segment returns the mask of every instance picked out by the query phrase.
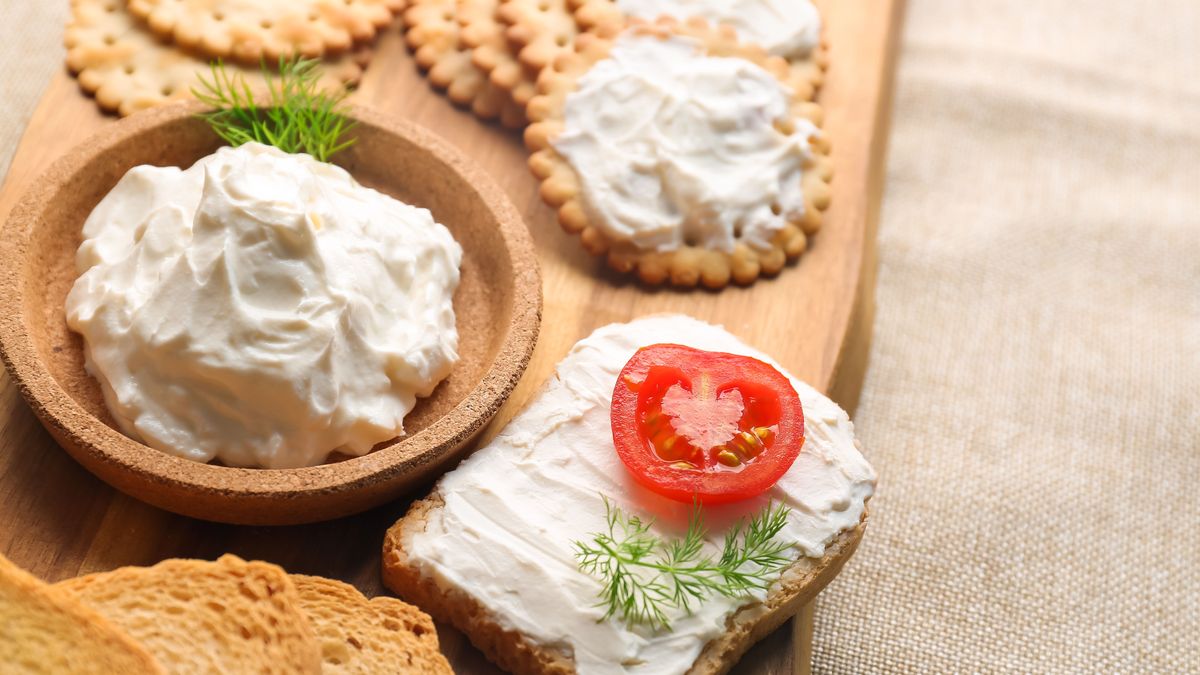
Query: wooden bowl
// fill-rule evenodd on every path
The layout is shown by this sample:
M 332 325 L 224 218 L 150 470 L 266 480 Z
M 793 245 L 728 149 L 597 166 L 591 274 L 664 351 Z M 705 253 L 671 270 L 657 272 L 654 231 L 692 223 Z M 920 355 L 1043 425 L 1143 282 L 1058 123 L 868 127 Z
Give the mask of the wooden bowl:
M 368 455 L 301 469 L 275 470 L 233 468 L 190 461 L 150 448 L 122 434 L 106 409 L 98 383 L 85 372 L 81 337 L 67 329 L 64 299 L 77 277 L 74 260 L 85 218 L 128 169 L 141 164 L 188 166 L 219 148 L 221 141 L 194 114 L 203 108 L 193 103 L 157 109 L 116 122 L 60 160 L 36 180 L 13 211 L 0 236 L 0 353 L 22 394 L 53 438 L 91 472 L 121 491 L 159 507 L 192 517 L 242 524 L 294 524 L 328 519 L 358 512 L 397 497 L 448 468 L 499 409 L 518 382 L 532 354 L 540 323 L 541 283 L 532 241 L 518 212 L 486 173 L 442 139 L 413 124 L 351 107 L 358 142 L 334 159 L 362 183 L 430 211 L 447 227 L 464 249 L 460 285 L 454 297 L 461 359 L 447 379 L 405 418 L 407 436 L 380 444 Z

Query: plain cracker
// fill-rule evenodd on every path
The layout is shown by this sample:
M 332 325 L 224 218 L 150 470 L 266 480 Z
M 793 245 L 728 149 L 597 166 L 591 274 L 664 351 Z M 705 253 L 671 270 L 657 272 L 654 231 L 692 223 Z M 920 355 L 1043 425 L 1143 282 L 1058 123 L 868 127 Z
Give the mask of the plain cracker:
M 192 99 L 191 87 L 200 85 L 198 76 L 210 77 L 209 63 L 161 42 L 128 13 L 123 0 L 72 0 L 72 20 L 66 30 L 67 64 L 85 91 L 94 95 L 99 106 L 106 111 L 115 111 L 124 116 L 140 110 L 180 100 Z M 338 91 L 358 81 L 370 52 L 364 48 L 323 64 L 321 88 Z M 229 72 L 242 74 L 254 89 L 265 89 L 265 81 L 259 69 L 226 64 Z
M 539 73 L 548 66 L 561 54 L 571 52 L 580 32 L 567 0 L 502 0 L 498 15 L 509 27 L 505 34 L 513 43 L 519 46 L 518 59 L 521 63 Z
M 500 0 L 460 0 L 458 16 L 461 27 L 461 38 L 464 45 L 472 50 L 472 62 L 487 74 L 494 85 L 510 93 L 513 100 L 523 108 L 536 93 L 537 72 L 526 67 L 519 61 L 510 41 L 506 35 L 507 26 L 499 17 Z
M 458 12 L 459 4 L 456 0 L 413 0 L 403 15 L 406 41 L 419 67 L 427 72 L 430 83 L 435 87 L 446 91 L 448 97 L 455 103 L 470 107 L 477 116 L 484 120 L 498 119 L 506 127 L 519 128 L 525 125 L 524 107 L 514 102 L 509 92 L 493 84 L 485 72 L 472 63 L 472 52 L 462 43 Z
M 579 37 L 574 51 L 559 56 L 539 77 L 539 93 L 526 108 L 531 124 L 525 131 L 525 141 L 532 154 L 528 162 L 533 173 L 542 180 L 541 197 L 558 211 L 559 222 L 567 232 L 578 234 L 585 248 L 594 255 L 605 255 L 609 266 L 622 273 L 635 272 L 644 283 L 655 285 L 667 282 L 682 287 L 704 286 L 719 290 L 730 283 L 750 284 L 764 274 L 775 275 L 807 249 L 807 238 L 821 227 L 822 213 L 828 206 L 832 195 L 828 182 L 833 177 L 827 138 L 820 136 L 813 138 L 814 159 L 804 172 L 805 214 L 801 222 L 787 224 L 775 237 L 769 250 L 757 250 L 739 241 L 732 254 L 689 245 L 667 252 L 642 251 L 630 242 L 613 242 L 590 222 L 582 201 L 579 175 L 554 148 L 551 142 L 564 129 L 563 114 L 567 95 L 575 90 L 579 78 L 598 61 L 606 58 L 617 35 L 623 30 L 636 30 L 663 37 L 675 33 L 701 39 L 710 55 L 745 58 L 766 69 L 786 85 L 791 73 L 785 60 L 767 55 L 761 47 L 739 43 L 733 30 L 725 25 L 714 29 L 698 18 L 683 23 L 664 17 L 653 24 L 635 20 L 620 24 L 609 23 Z M 794 116 L 807 118 L 820 127 L 823 114 L 819 106 L 795 97 L 792 109 Z
M 315 58 L 348 50 L 354 43 L 370 40 L 378 30 L 390 24 L 395 14 L 403 9 L 404 0 L 129 0 L 129 12 L 148 24 L 153 31 L 188 49 L 196 50 L 212 57 L 231 58 L 253 65 L 263 59 L 275 61 L 282 57 L 300 56 Z

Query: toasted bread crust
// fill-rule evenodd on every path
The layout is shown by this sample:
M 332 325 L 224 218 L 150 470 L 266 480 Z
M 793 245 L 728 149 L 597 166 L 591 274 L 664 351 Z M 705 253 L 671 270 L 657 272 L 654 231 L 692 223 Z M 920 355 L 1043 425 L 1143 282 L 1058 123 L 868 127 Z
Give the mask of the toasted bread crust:
M 522 633 L 502 628 L 489 609 L 458 588 L 442 590 L 431 577 L 424 576 L 416 565 L 410 561 L 402 543 L 410 534 L 425 529 L 430 513 L 445 506 L 441 495 L 436 489 L 427 498 L 414 502 L 405 516 L 386 532 L 383 547 L 382 574 L 385 585 L 406 600 L 420 607 L 436 619 L 450 623 L 468 636 L 472 643 L 497 665 L 513 673 L 537 673 L 549 675 L 566 675 L 575 671 L 573 656 L 535 644 Z
M 96 611 L 79 601 L 71 594 L 54 588 L 0 555 L 0 671 L 8 673 L 44 673 L 69 672 L 84 675 L 119 673 L 123 675 L 158 675 L 167 673 L 146 649 Z
M 300 607 L 299 593 L 288 575 L 279 566 L 259 561 L 248 562 L 228 553 L 215 561 L 168 559 L 150 567 L 125 567 L 57 582 L 52 588 L 73 595 L 82 603 L 94 609 L 139 642 L 161 662 L 170 664 L 173 669 L 203 671 L 228 665 L 242 670 L 268 674 L 320 673 L 321 653 L 309 620 Z
M 337 674 L 388 672 L 397 673 L 420 673 L 424 675 L 452 675 L 453 671 L 439 648 L 438 637 L 432 619 L 418 608 L 391 597 L 367 598 L 355 587 L 343 582 L 322 577 L 293 574 L 292 578 L 299 593 L 301 607 L 306 613 L 320 643 L 323 658 L 322 673 Z
M 388 530 L 383 543 L 382 572 L 384 584 L 405 599 L 419 606 L 436 619 L 450 623 L 468 636 L 472 643 L 497 665 L 518 675 L 566 675 L 575 672 L 573 655 L 537 644 L 522 633 L 504 629 L 490 609 L 459 588 L 441 588 L 409 559 L 403 543 L 414 534 L 424 530 L 431 513 L 444 506 L 444 500 L 436 487 L 427 498 L 414 502 L 407 513 Z M 867 515 L 867 511 L 856 526 L 839 534 L 826 548 L 825 555 L 819 559 L 802 558 L 784 571 L 781 585 L 773 590 L 764 603 L 743 607 L 729 617 L 725 632 L 707 644 L 689 671 L 689 675 L 715 675 L 727 672 L 750 647 L 792 617 L 835 577 L 856 549 L 865 530 Z
M 773 590 L 764 603 L 740 609 L 729 618 L 725 632 L 707 644 L 689 671 L 688 675 L 715 675 L 727 672 L 755 643 L 764 638 L 796 614 L 806 605 L 837 575 L 856 549 L 865 531 L 868 512 L 864 510 L 863 516 L 855 527 L 842 532 L 827 545 L 824 556 L 819 559 L 801 558 L 784 571 L 780 588 Z

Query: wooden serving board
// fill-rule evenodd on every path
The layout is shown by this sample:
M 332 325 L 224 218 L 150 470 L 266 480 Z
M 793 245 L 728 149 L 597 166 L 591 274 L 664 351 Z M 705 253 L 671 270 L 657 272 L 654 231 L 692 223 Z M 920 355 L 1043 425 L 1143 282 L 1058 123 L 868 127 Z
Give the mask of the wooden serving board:
M 608 273 L 603 263 L 586 255 L 576 238 L 562 233 L 551 210 L 540 201 L 519 134 L 480 122 L 430 89 L 406 51 L 398 29 L 385 34 L 354 100 L 423 124 L 456 144 L 492 174 L 524 215 L 537 243 L 544 282 L 544 318 L 539 343 L 523 381 L 486 433 L 492 435 L 534 394 L 570 346 L 598 326 L 656 312 L 682 312 L 725 326 L 852 410 L 863 378 L 873 313 L 874 235 L 880 199 L 895 46 L 903 0 L 830 0 L 822 2 L 832 63 L 821 97 L 836 164 L 833 202 L 822 229 L 800 261 L 775 278 L 761 280 L 749 288 L 729 288 L 719 293 L 649 289 Z M 149 565 L 169 557 L 214 558 L 225 552 L 276 562 L 292 572 L 324 575 L 353 583 L 369 595 L 380 594 L 379 561 L 383 532 L 407 507 L 406 499 L 354 517 L 316 525 L 274 528 L 227 526 L 189 519 L 159 510 L 118 493 L 82 469 L 45 433 L 5 373 L 0 370 L 0 552 L 35 574 L 52 581 L 124 565 Z M 114 119 L 101 114 L 65 71 L 53 78 L 23 138 L 0 195 L 0 219 L 5 219 L 27 184 L 53 161 Z M 742 673 L 805 673 L 810 665 L 812 607 L 750 651 L 736 670 Z M 459 673 L 495 672 L 459 633 L 442 625 L 443 648 Z

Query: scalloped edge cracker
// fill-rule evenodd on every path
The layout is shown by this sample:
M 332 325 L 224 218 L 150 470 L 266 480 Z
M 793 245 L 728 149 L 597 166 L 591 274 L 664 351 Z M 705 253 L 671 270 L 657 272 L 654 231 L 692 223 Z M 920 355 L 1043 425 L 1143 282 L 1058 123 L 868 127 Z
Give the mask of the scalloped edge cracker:
M 389 25 L 397 13 L 404 8 L 404 0 L 129 0 L 129 12 L 146 23 L 153 32 L 184 47 L 213 57 L 230 58 L 255 66 L 262 59 L 277 61 L 280 57 L 299 56 L 317 58 L 346 51 L 356 43 L 371 40 L 379 30 Z
M 65 32 L 66 64 L 84 90 L 93 95 L 100 109 L 126 116 L 140 110 L 192 98 L 191 88 L 199 84 L 198 75 L 208 76 L 210 67 L 207 61 L 188 54 L 160 41 L 126 11 L 122 0 L 73 0 L 71 4 L 72 18 Z M 366 47 L 324 63 L 320 85 L 328 90 L 343 89 L 358 82 L 371 53 Z M 253 88 L 264 89 L 266 84 L 259 69 L 227 64 L 226 68 L 244 75 Z
M 538 73 L 553 63 L 558 56 L 572 51 L 580 31 L 567 0 L 502 0 L 498 13 L 499 17 L 508 25 L 505 35 L 518 48 L 517 57 L 522 64 Z
M 461 25 L 461 39 L 465 47 L 472 49 L 472 62 L 488 76 L 493 85 L 508 92 L 517 104 L 524 107 L 535 94 L 537 73 L 520 62 L 506 34 L 507 25 L 499 17 L 500 0 L 459 0 L 459 21 Z
M 809 101 L 814 100 L 824 80 L 829 61 L 828 54 L 828 45 L 824 38 L 824 27 L 822 27 L 822 39 L 815 49 L 802 58 L 787 58 L 791 72 L 788 81 L 798 99 Z M 607 24 L 624 23 L 626 16 L 617 6 L 615 0 L 568 0 L 573 16 L 581 30 L 592 31 Z M 708 17 L 698 15 L 691 17 L 672 17 L 680 22 L 697 17 L 712 22 Z
M 566 96 L 576 89 L 578 79 L 597 62 L 606 58 L 617 35 L 624 30 L 638 31 L 664 38 L 672 33 L 702 40 L 709 55 L 745 58 L 763 67 L 784 84 L 789 84 L 790 70 L 784 59 L 770 56 L 759 46 L 739 44 L 733 29 L 727 26 L 712 28 L 700 18 L 681 22 L 663 16 L 653 24 L 634 19 L 602 25 L 579 37 L 572 52 L 561 55 L 539 76 L 538 94 L 526 108 L 531 124 L 525 131 L 525 142 L 532 154 L 528 163 L 534 175 L 542 180 L 541 197 L 558 211 L 558 220 L 565 231 L 579 235 L 582 244 L 592 255 L 605 256 L 609 266 L 621 273 L 635 273 L 644 283 L 656 285 L 668 282 L 675 286 L 692 287 L 700 284 L 713 289 L 724 288 L 730 281 L 743 285 L 752 283 L 762 275 L 777 275 L 789 261 L 798 259 L 807 248 L 808 238 L 820 229 L 823 213 L 833 196 L 829 185 L 833 172 L 828 140 L 824 135 L 812 137 L 814 156 L 802 177 L 805 195 L 805 215 L 801 221 L 788 224 L 775 236 L 771 250 L 757 250 L 740 241 L 732 254 L 686 245 L 669 252 L 642 251 L 630 242 L 613 242 L 590 222 L 582 200 L 579 175 L 553 147 L 553 141 L 564 128 L 563 116 Z M 792 113 L 821 126 L 824 111 L 817 104 L 793 97 Z
M 522 128 L 526 123 L 524 107 L 516 103 L 508 91 L 495 85 L 488 77 L 486 73 L 472 62 L 472 51 L 464 46 L 461 38 L 462 28 L 459 22 L 459 10 L 461 3 L 470 0 L 413 0 L 403 15 L 406 42 L 420 68 L 425 71 L 430 82 L 437 89 L 444 90 L 451 102 L 469 107 L 475 115 L 485 120 L 498 119 L 503 126 L 510 128 Z

